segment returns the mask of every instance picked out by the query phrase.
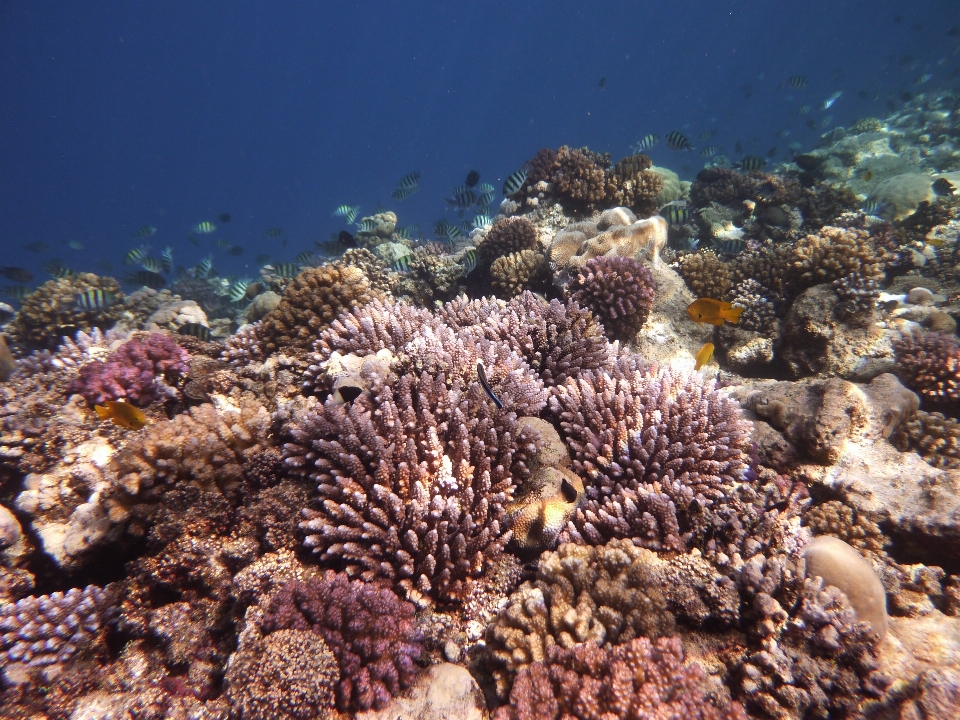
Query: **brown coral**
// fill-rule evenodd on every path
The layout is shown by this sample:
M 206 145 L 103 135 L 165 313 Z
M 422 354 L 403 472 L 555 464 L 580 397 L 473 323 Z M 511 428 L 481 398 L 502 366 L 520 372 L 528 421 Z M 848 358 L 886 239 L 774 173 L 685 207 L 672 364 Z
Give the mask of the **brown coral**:
M 537 231 L 533 224 L 525 218 L 519 217 L 498 218 L 477 247 L 479 258 L 485 265 L 489 265 L 497 258 L 534 248 L 537 241 Z
M 514 675 L 534 662 L 544 662 L 551 647 L 570 648 L 589 641 L 602 646 L 620 645 L 640 636 L 654 638 L 672 632 L 673 616 L 666 610 L 666 599 L 654 554 L 636 547 L 628 540 L 616 540 L 597 548 L 567 543 L 540 557 L 536 579 L 525 583 L 512 595 L 495 623 L 488 628 L 487 641 L 499 693 L 506 696 Z
M 896 429 L 890 439 L 891 443 L 901 452 L 916 452 L 929 464 L 940 469 L 953 469 L 960 468 L 960 422 L 953 418 L 947 417 L 938 412 L 931 413 L 917 410 Z
M 232 497 L 246 481 L 244 466 L 248 460 L 263 451 L 270 428 L 271 418 L 264 408 L 254 402 L 246 402 L 239 409 L 220 412 L 210 403 L 197 406 L 171 420 L 155 424 L 142 431 L 137 440 L 126 445 L 113 461 L 123 492 L 142 501 L 153 500 L 177 483 L 192 483 L 206 492 L 219 492 Z
M 491 285 L 494 291 L 499 297 L 510 298 L 520 294 L 525 290 L 543 290 L 549 277 L 545 255 L 530 249 L 520 251 L 496 258 L 490 267 Z
M 89 331 L 94 327 L 110 328 L 123 313 L 122 294 L 119 283 L 112 277 L 101 277 L 91 273 L 82 273 L 64 278 L 47 281 L 24 299 L 17 315 L 6 329 L 15 341 L 31 348 L 55 348 L 65 336 L 72 337 L 78 330 Z M 98 309 L 87 310 L 78 305 L 78 296 L 89 289 L 99 289 L 112 295 L 117 301 Z
M 556 169 L 551 179 L 552 185 L 552 193 L 561 203 L 565 210 L 573 214 L 589 214 L 605 205 L 607 198 L 606 168 L 610 165 L 608 159 L 591 152 L 587 148 L 573 149 L 563 145 L 557 152 Z
M 645 638 L 637 638 L 624 645 L 605 650 L 589 643 L 569 649 L 551 647 L 544 661 L 535 663 L 520 673 L 511 693 L 510 704 L 499 709 L 494 720 L 611 720 L 617 718 L 632 720 L 748 720 L 740 704 L 714 697 L 703 670 L 699 665 L 685 663 L 680 638 L 660 638 L 654 644 Z
M 618 162 L 607 175 L 607 205 L 615 205 L 629 208 L 642 218 L 651 216 L 656 212 L 658 197 L 663 188 L 663 176 L 650 170 L 652 163 L 647 155 L 631 155 Z
M 346 309 L 363 305 L 376 297 L 364 272 L 359 267 L 334 264 L 304 270 L 289 284 L 278 307 L 263 319 L 259 332 L 264 351 L 268 354 L 287 347 L 309 348 L 317 338 L 319 332 L 332 322 L 340 312 Z
M 678 259 L 678 272 L 692 292 L 698 297 L 724 299 L 727 293 L 733 285 L 731 265 L 723 261 L 715 252 L 708 250 L 702 250 L 697 252 L 684 255 Z
M 921 395 L 923 399 L 935 402 L 947 402 L 960 400 L 960 342 L 955 336 L 942 333 L 913 331 L 893 340 L 893 347 L 898 366 L 898 374 L 907 386 Z
M 866 229 L 851 227 L 844 228 L 827 226 L 822 228 L 817 235 L 807 235 L 799 240 L 794 247 L 794 264 L 803 284 L 807 286 L 839 280 L 858 272 L 863 278 L 878 281 L 884 279 L 886 267 L 891 260 L 883 248 L 877 248 L 870 234 Z

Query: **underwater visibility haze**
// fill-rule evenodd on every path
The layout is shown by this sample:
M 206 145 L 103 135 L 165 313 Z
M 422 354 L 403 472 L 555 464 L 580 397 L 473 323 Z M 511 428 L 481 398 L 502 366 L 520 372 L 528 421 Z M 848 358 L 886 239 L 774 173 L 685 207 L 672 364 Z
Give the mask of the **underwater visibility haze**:
M 264 3 L 42 2 L 0 5 L 0 718 L 374 718 L 959 718 L 960 709 L 960 14 L 950 0 L 851 2 Z

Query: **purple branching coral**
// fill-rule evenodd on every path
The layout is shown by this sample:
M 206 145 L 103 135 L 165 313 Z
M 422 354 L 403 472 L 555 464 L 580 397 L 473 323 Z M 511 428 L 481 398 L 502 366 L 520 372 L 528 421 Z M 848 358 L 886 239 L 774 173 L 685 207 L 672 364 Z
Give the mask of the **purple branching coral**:
M 324 575 L 301 582 L 290 582 L 271 599 L 263 622 L 265 631 L 271 632 L 288 629 L 314 632 L 321 636 L 336 658 L 340 669 L 340 680 L 337 686 L 337 703 L 340 710 L 381 708 L 394 696 L 413 682 L 419 670 L 416 664 L 422 653 L 422 638 L 414 619 L 415 608 L 411 603 L 401 600 L 388 586 L 349 579 L 345 574 L 328 570 Z
M 152 333 L 144 339 L 135 338 L 125 343 L 104 361 L 95 361 L 82 366 L 78 378 L 71 384 L 69 391 L 83 396 L 91 405 L 110 400 L 122 400 L 141 407 L 145 407 L 163 396 L 163 387 L 158 381 L 178 374 L 185 375 L 189 369 L 189 355 L 171 336 L 160 333 Z
M 738 404 L 719 392 L 712 381 L 705 381 L 700 375 L 642 369 L 635 358 L 622 357 L 609 372 L 588 372 L 553 389 L 549 408 L 559 420 L 562 435 L 574 457 L 573 469 L 584 479 L 587 496 L 559 540 L 601 545 L 610 538 L 632 538 L 636 544 L 655 550 L 688 548 L 709 522 L 709 516 L 723 506 L 749 467 L 750 422 L 743 418 Z
M 655 290 L 655 284 L 652 274 L 641 262 L 629 257 L 599 257 L 588 260 L 578 277 L 572 280 L 568 289 L 573 300 L 597 315 L 610 337 L 623 340 L 632 340 L 646 321 L 653 306 Z
M 516 482 L 528 476 L 527 461 L 542 445 L 537 432 L 518 423 L 514 403 L 533 415 L 543 406 L 543 386 L 515 355 L 513 366 L 488 365 L 489 380 L 506 406 L 499 410 L 469 370 L 477 356 L 461 345 L 444 349 L 457 361 L 447 369 L 411 369 L 399 374 L 369 376 L 367 391 L 346 405 L 329 402 L 312 410 L 295 412 L 283 428 L 288 441 L 283 448 L 287 471 L 317 481 L 319 495 L 313 507 L 304 511 L 306 542 L 325 562 L 344 567 L 351 576 L 388 580 L 414 595 L 422 593 L 440 600 L 461 600 L 468 591 L 467 581 L 479 575 L 510 539 L 499 532 Z M 443 352 L 442 342 L 425 346 L 427 354 Z
M 113 595 L 109 590 L 91 585 L 81 590 L 76 588 L 43 596 L 23 598 L 15 603 L 0 604 L 0 657 L 8 663 L 22 663 L 33 667 L 64 662 L 90 645 L 103 629 L 113 610 Z
M 937 332 L 922 332 L 916 331 L 892 340 L 898 368 L 898 373 L 908 387 L 917 392 L 925 399 L 935 402 L 947 402 L 960 400 L 960 343 L 955 336 Z

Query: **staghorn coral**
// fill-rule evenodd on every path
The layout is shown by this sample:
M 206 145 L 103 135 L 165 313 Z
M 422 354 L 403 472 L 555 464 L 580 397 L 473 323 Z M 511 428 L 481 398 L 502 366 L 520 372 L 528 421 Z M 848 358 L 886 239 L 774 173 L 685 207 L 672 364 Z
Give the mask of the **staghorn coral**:
M 712 250 L 702 250 L 697 252 L 683 255 L 677 260 L 677 271 L 690 289 L 698 297 L 724 299 L 733 284 L 731 265 L 725 262 Z
M 115 323 L 124 311 L 119 283 L 112 277 L 101 277 L 91 273 L 82 273 L 64 278 L 47 281 L 24 299 L 17 315 L 5 329 L 15 341 L 29 348 L 55 348 L 64 336 L 73 336 L 78 330 L 89 331 L 93 328 L 109 328 Z M 101 309 L 85 310 L 78 305 L 77 297 L 89 289 L 100 289 L 112 295 L 116 301 Z
M 514 676 L 532 663 L 545 661 L 550 648 L 556 646 L 569 649 L 588 641 L 606 647 L 622 644 L 640 636 L 654 638 L 673 632 L 674 618 L 667 610 L 667 602 L 655 554 L 636 547 L 628 540 L 613 540 L 605 546 L 595 548 L 568 543 L 562 545 L 554 552 L 546 552 L 539 559 L 536 579 L 525 583 L 511 595 L 496 621 L 487 631 L 487 645 L 499 695 L 506 697 Z
M 473 368 L 461 362 L 449 366 L 450 372 L 411 371 L 387 378 L 370 375 L 366 392 L 347 405 L 328 404 L 296 413 L 283 429 L 289 440 L 282 448 L 288 472 L 316 480 L 319 494 L 314 507 L 304 511 L 306 542 L 323 561 L 342 564 L 352 576 L 388 579 L 410 593 L 422 593 L 438 599 L 455 600 L 465 596 L 469 579 L 480 575 L 510 538 L 499 534 L 505 505 L 517 479 L 527 476 L 525 458 L 536 451 L 540 442 L 536 432 L 518 425 L 514 413 L 497 409 L 476 381 Z M 495 364 L 488 364 L 491 382 L 509 409 L 513 398 L 536 397 L 535 387 L 518 366 L 501 388 Z
M 913 331 L 894 338 L 892 343 L 898 367 L 898 374 L 908 387 L 920 394 L 922 398 L 934 402 L 948 402 L 960 399 L 960 343 L 955 336 L 934 332 Z
M 313 632 L 298 630 L 284 629 L 255 640 L 247 640 L 231 658 L 225 677 L 226 695 L 231 707 L 238 717 L 268 720 L 310 720 L 334 716 L 336 686 L 339 681 L 339 670 L 336 659 L 321 636 Z
M 225 407 L 221 413 L 213 404 L 199 405 L 172 419 L 149 426 L 138 435 L 138 441 L 127 444 L 114 458 L 113 467 L 118 477 L 119 499 L 125 504 L 135 500 L 139 502 L 153 502 L 170 489 L 181 483 L 193 484 L 207 492 L 219 492 L 230 498 L 248 481 L 243 470 L 246 463 L 263 451 L 271 425 L 270 414 L 255 401 L 246 401 L 239 408 Z
M 429 310 L 417 307 L 407 302 L 376 299 L 360 307 L 345 311 L 318 335 L 315 345 L 316 354 L 313 359 L 325 361 L 333 351 L 360 356 L 372 355 L 383 348 L 396 354 L 416 336 L 421 327 L 431 322 L 433 317 Z
M 960 468 L 960 423 L 956 419 L 947 417 L 938 412 L 930 413 L 918 410 L 898 426 L 890 438 L 891 443 L 901 452 L 917 452 L 928 464 L 941 469 L 953 469 Z
M 65 662 L 94 643 L 110 618 L 115 598 L 109 590 L 88 584 L 85 588 L 20 599 L 14 603 L 0 604 L 0 646 L 5 663 L 22 663 L 29 666 L 39 666 Z
M 163 379 L 171 380 L 188 372 L 189 354 L 168 334 L 152 333 L 143 339 L 133 338 L 122 345 L 103 362 L 94 361 L 81 366 L 78 378 L 70 384 L 69 393 L 79 393 L 91 406 L 109 400 L 122 400 L 143 408 L 171 392 L 169 387 L 162 384 Z
M 640 217 L 649 217 L 657 211 L 659 195 L 663 188 L 663 176 L 650 170 L 653 162 L 645 155 L 631 155 L 618 162 L 607 175 L 607 193 L 606 204 L 630 208 Z
M 304 270 L 288 286 L 278 307 L 262 320 L 258 332 L 265 354 L 271 354 L 281 348 L 295 347 L 309 348 L 316 339 L 319 332 L 333 321 L 342 310 L 363 305 L 375 298 L 370 282 L 361 270 L 354 266 L 332 264 Z
M 477 247 L 479 259 L 483 265 L 489 266 L 495 259 L 525 250 L 533 249 L 537 241 L 537 232 L 535 227 L 528 219 L 521 217 L 500 217 L 491 227 Z
M 549 279 L 548 269 L 545 256 L 531 249 L 526 249 L 521 251 L 497 258 L 490 267 L 491 287 L 498 296 L 509 298 L 514 297 L 529 289 L 544 289 Z
M 566 649 L 553 646 L 544 661 L 535 663 L 520 673 L 511 691 L 510 704 L 499 709 L 493 720 L 606 720 L 610 718 L 622 718 L 626 720 L 748 720 L 740 704 L 714 696 L 702 667 L 685 662 L 680 638 L 661 638 L 654 643 L 645 638 L 637 638 L 624 645 L 607 649 L 588 644 Z
M 742 417 L 738 404 L 719 392 L 712 381 L 707 381 L 698 373 L 686 374 L 663 370 L 644 372 L 633 359 L 623 358 L 608 372 L 588 372 L 557 387 L 550 398 L 550 410 L 558 418 L 562 434 L 574 457 L 573 469 L 585 479 L 586 499 L 560 539 L 596 544 L 615 537 L 631 537 L 637 545 L 654 549 L 681 549 L 690 545 L 710 513 L 727 503 L 733 486 L 742 479 L 748 465 L 747 451 L 752 425 Z
M 615 339 L 632 340 L 646 321 L 654 304 L 655 284 L 652 273 L 639 261 L 626 257 L 603 257 L 587 260 L 576 279 L 572 279 L 567 288 L 572 300 L 593 312 L 600 320 L 609 336 Z
M 418 672 L 416 663 L 422 652 L 422 639 L 414 621 L 414 605 L 402 600 L 389 588 L 348 578 L 346 574 L 329 570 L 320 577 L 290 583 L 272 597 L 263 619 L 264 629 L 271 633 L 288 629 L 313 632 L 323 638 L 339 664 L 340 676 L 336 691 L 338 708 L 380 709 L 394 696 L 412 683 Z

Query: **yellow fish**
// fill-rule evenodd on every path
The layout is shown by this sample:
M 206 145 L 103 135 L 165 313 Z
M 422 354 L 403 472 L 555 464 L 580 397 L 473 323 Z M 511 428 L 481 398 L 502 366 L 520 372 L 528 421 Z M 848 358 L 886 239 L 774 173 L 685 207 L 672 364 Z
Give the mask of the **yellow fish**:
M 720 327 L 726 321 L 737 324 L 744 308 L 740 307 L 734 307 L 732 303 L 709 298 L 700 298 L 689 305 L 686 312 L 692 321 L 699 323 L 708 323 Z
M 695 370 L 700 370 L 702 366 L 710 362 L 712 358 L 715 347 L 713 343 L 707 342 L 699 350 L 696 355 L 696 361 Z
M 114 424 L 132 430 L 140 430 L 147 424 L 147 418 L 138 408 L 125 402 L 119 401 L 105 401 L 103 405 L 95 405 L 94 409 L 101 420 L 111 419 Z

